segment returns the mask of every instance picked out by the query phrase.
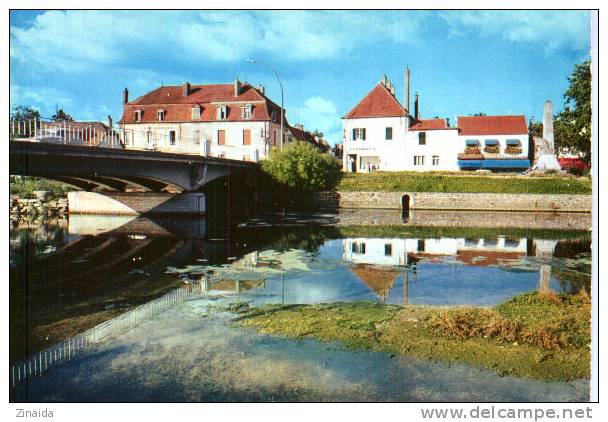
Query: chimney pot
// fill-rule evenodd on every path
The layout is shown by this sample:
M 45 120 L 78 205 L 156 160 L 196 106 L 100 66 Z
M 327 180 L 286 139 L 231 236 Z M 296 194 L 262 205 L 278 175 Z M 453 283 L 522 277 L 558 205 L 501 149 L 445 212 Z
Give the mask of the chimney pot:
M 126 105 L 129 101 L 129 92 L 127 88 L 126 86 L 123 92 L 123 105 Z
M 184 96 L 188 96 L 189 95 L 191 91 L 191 87 L 190 83 L 186 81 L 186 82 L 183 83 L 183 94 Z

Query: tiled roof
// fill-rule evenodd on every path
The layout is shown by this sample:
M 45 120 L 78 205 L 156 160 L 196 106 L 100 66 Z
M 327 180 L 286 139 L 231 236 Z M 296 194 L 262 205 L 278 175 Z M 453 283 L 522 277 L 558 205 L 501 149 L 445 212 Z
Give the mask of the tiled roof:
M 242 110 L 245 105 L 252 105 L 252 110 L 251 121 L 267 121 L 272 120 L 274 110 L 274 121 L 280 123 L 281 108 L 267 98 L 256 89 L 247 84 L 242 84 L 239 96 L 235 95 L 234 84 L 215 84 L 213 85 L 191 85 L 189 95 L 184 95 L 184 86 L 166 86 L 158 88 L 130 102 L 124 106 L 123 113 L 120 123 L 147 123 L 158 122 L 157 112 L 161 109 L 165 111 L 164 122 L 190 122 L 195 121 L 208 122 L 217 120 L 217 106 L 225 105 L 227 113 L 225 121 L 243 121 Z M 197 105 L 201 108 L 201 119 L 192 120 L 192 108 Z M 142 110 L 141 121 L 135 122 L 135 110 Z
M 447 126 L 446 120 L 442 118 L 436 118 L 432 119 L 420 119 L 413 121 L 409 129 L 409 130 L 414 131 L 441 130 L 442 129 L 454 129 L 456 128 L 451 128 Z
M 343 118 L 348 119 L 375 117 L 398 117 L 407 115 L 406 111 L 398 101 L 385 86 L 379 83 Z
M 510 115 L 506 116 L 458 116 L 458 126 L 460 130 L 459 135 L 520 135 L 528 133 L 528 129 L 524 115 Z

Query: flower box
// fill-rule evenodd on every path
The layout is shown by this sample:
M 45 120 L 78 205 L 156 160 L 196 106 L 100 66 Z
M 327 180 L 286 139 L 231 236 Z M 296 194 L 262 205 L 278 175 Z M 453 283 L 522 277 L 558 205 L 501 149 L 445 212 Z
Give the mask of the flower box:
M 484 148 L 484 152 L 492 154 L 498 154 L 500 151 L 500 147 L 497 145 L 486 145 Z

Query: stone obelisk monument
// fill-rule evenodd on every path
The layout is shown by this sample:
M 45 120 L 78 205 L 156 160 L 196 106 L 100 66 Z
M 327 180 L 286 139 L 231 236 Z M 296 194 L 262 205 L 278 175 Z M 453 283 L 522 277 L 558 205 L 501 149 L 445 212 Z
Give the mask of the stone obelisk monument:
M 534 141 L 537 157 L 535 168 L 537 170 L 555 170 L 560 171 L 561 167 L 556 157 L 554 144 L 553 121 L 553 112 L 552 101 L 545 101 L 543 119 L 543 138 L 535 137 Z

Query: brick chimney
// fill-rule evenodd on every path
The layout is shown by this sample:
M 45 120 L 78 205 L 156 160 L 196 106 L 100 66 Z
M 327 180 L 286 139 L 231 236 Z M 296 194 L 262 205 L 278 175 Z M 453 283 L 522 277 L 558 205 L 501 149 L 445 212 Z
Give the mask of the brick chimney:
M 190 83 L 186 81 L 186 82 L 183 83 L 183 94 L 184 96 L 188 96 L 189 95 L 191 91 L 191 87 Z
M 264 86 L 260 84 L 259 86 L 258 84 L 258 88 L 257 88 L 259 92 L 263 95 L 265 95 L 265 88 Z
M 416 93 L 415 96 L 414 108 L 415 118 L 417 120 L 419 120 L 419 95 L 420 94 Z
M 123 93 L 123 105 L 126 105 L 129 101 L 129 92 L 127 88 L 128 87 L 125 87 Z
M 241 88 L 241 83 L 238 78 L 235 80 L 234 87 L 234 96 L 236 97 L 240 94 Z
M 107 116 L 108 126 L 110 128 L 112 128 L 113 123 L 113 119 L 112 119 L 111 115 L 109 115 Z

